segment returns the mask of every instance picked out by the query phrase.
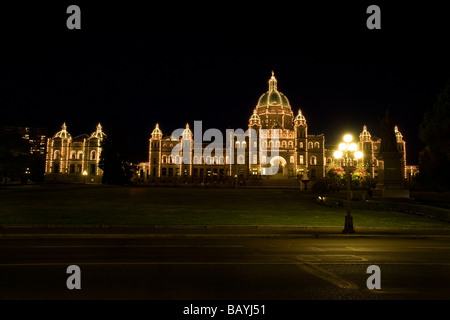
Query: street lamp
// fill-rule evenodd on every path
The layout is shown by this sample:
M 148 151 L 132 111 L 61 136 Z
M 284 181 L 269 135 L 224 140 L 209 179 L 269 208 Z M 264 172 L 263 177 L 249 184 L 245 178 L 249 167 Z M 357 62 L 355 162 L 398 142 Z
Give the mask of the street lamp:
M 349 134 L 346 134 L 343 138 L 345 142 L 339 144 L 339 150 L 334 152 L 334 156 L 337 160 L 343 158 L 345 162 L 345 167 L 347 179 L 347 203 L 346 207 L 347 213 L 345 217 L 345 225 L 343 233 L 355 233 L 353 226 L 353 218 L 350 213 L 350 191 L 351 177 L 349 167 L 349 163 L 351 159 L 361 159 L 363 155 L 362 152 L 357 150 L 358 147 L 356 143 L 351 143 L 353 137 Z
M 84 177 L 84 184 L 86 184 L 86 180 L 87 172 L 85 169 L 82 174 Z

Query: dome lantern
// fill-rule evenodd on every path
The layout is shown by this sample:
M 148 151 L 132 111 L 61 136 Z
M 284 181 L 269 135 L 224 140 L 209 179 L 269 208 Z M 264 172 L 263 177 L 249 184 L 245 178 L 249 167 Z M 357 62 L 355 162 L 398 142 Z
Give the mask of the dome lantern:
M 257 107 L 267 106 L 272 105 L 279 105 L 291 108 L 288 100 L 286 96 L 282 93 L 278 91 L 277 86 L 277 81 L 274 75 L 273 71 L 272 70 L 272 75 L 270 79 L 269 80 L 269 90 L 260 97 L 258 101 Z
M 101 124 L 99 122 L 97 126 L 96 125 L 96 130 L 93 134 L 92 132 L 91 138 L 96 138 L 102 140 L 106 135 L 103 133 Z
M 253 113 L 249 120 L 249 125 L 252 126 L 254 125 L 261 126 L 261 122 L 260 118 L 256 112 L 256 109 L 254 109 Z
M 300 108 L 297 116 L 296 116 L 294 120 L 295 126 L 306 126 L 306 119 L 302 113 L 301 109 Z
M 161 139 L 162 137 L 162 132 L 159 128 L 159 124 L 157 123 L 154 130 L 152 131 L 151 136 L 152 136 L 151 139 Z
M 363 130 L 360 134 L 360 141 L 366 142 L 370 141 L 371 135 L 368 131 L 366 125 L 363 126 Z
M 189 124 L 187 122 L 186 127 L 183 132 L 182 135 L 183 140 L 191 140 L 192 136 L 192 132 L 189 128 Z
M 57 132 L 54 137 L 55 138 L 70 139 L 72 138 L 70 134 L 70 133 L 67 132 L 67 127 L 65 122 L 64 122 L 61 128 L 61 131 Z
M 401 133 L 398 129 L 398 127 L 399 126 L 395 125 L 394 129 L 397 142 L 401 142 L 403 138 L 402 134 Z

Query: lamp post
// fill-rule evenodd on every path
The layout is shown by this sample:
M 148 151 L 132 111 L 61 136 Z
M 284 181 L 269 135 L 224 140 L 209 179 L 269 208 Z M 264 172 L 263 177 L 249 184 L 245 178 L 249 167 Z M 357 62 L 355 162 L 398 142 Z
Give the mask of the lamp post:
M 351 177 L 350 173 L 349 166 L 350 159 L 359 159 L 363 156 L 362 152 L 357 150 L 357 143 L 351 143 L 353 137 L 349 134 L 344 135 L 344 142 L 339 144 L 339 150 L 334 152 L 334 156 L 337 160 L 343 158 L 345 162 L 345 167 L 347 179 L 347 202 L 346 207 L 347 213 L 345 217 L 345 224 L 344 228 L 343 233 L 355 233 L 353 226 L 353 218 L 350 212 L 350 191 Z

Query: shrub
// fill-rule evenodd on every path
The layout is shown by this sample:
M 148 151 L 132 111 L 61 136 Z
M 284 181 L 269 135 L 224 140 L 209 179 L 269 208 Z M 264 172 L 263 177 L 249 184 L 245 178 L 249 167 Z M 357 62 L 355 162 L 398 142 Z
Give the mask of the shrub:
M 314 194 L 323 194 L 327 193 L 328 189 L 328 184 L 323 180 L 318 180 L 313 184 L 311 189 Z

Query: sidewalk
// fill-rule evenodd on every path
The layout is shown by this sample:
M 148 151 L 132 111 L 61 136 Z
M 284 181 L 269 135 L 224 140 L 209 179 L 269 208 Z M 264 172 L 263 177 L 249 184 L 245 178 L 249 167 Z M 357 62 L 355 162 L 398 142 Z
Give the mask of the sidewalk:
M 147 226 L 133 225 L 129 226 L 93 225 L 9 225 L 0 227 L 0 239 L 24 238 L 28 239 L 33 238 L 132 238 L 159 237 L 200 237 L 204 236 L 217 237 L 318 237 L 379 237 L 383 236 L 424 237 L 450 237 L 450 229 L 424 228 L 395 228 L 355 227 L 355 234 L 342 234 L 343 227 L 284 226 L 244 226 L 178 225 L 155 225 Z

